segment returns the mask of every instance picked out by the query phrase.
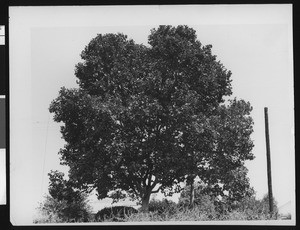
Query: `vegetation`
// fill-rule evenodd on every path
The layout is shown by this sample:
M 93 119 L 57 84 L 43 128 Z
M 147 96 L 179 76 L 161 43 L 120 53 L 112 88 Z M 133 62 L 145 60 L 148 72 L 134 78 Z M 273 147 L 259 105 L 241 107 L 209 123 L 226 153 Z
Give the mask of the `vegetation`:
M 86 194 L 76 189 L 72 186 L 72 182 L 67 180 L 63 179 L 64 175 L 63 173 L 56 171 L 52 171 L 48 174 L 50 178 L 49 189 L 49 195 L 46 196 L 43 202 L 39 204 L 38 210 L 40 215 L 34 222 L 37 223 L 52 223 L 59 222 L 57 223 L 68 222 L 87 222 L 91 220 L 91 207 L 88 205 L 87 196 Z
M 95 214 L 95 221 L 99 222 L 106 221 L 123 221 L 125 217 L 130 216 L 130 215 L 138 212 L 135 208 L 131 207 L 123 206 L 114 206 L 112 207 L 108 207 L 104 208 Z
M 39 209 L 41 215 L 33 223 L 52 223 L 75 222 L 129 222 L 162 221 L 198 221 L 221 220 L 265 220 L 278 218 L 276 200 L 274 204 L 275 211 L 272 216 L 269 214 L 268 201 L 268 195 L 264 196 L 262 200 L 257 200 L 254 193 L 247 195 L 238 201 L 236 200 L 233 201 L 224 195 L 223 197 L 216 197 L 207 185 L 200 183 L 194 185 L 195 190 L 194 194 L 195 198 L 193 207 L 189 204 L 190 186 L 186 186 L 181 193 L 178 204 L 168 199 L 158 200 L 152 199 L 149 203 L 149 212 L 145 213 L 141 208 L 137 210 L 133 207 L 121 206 L 108 207 L 101 210 L 92 216 L 91 210 L 84 194 L 70 187 L 69 181 L 63 179 L 63 174 L 56 171 L 50 173 L 50 181 L 49 191 L 51 195 L 47 196 L 44 202 L 40 204 Z
M 195 206 L 208 216 L 221 220 L 223 219 L 227 219 L 231 220 L 236 218 L 248 220 L 261 219 L 270 219 L 271 217 L 269 210 L 269 204 L 268 195 L 265 195 L 262 200 L 256 199 L 254 190 L 250 187 L 246 188 L 243 196 L 237 196 L 234 200 L 229 192 L 225 193 L 225 191 L 222 195 L 216 195 L 212 189 L 208 186 L 202 183 L 195 184 Z M 178 205 L 185 207 L 191 207 L 189 203 L 190 187 L 186 186 L 181 195 L 179 199 Z M 276 219 L 278 216 L 277 202 L 274 199 L 274 209 L 272 217 Z M 238 181 L 234 183 L 239 183 Z
M 160 215 L 166 214 L 173 214 L 175 213 L 177 208 L 177 204 L 173 201 L 165 199 L 164 199 L 161 201 L 153 199 L 153 200 L 150 201 L 149 206 L 149 211 L 152 212 L 156 212 Z
M 186 26 L 160 26 L 152 30 L 148 38 L 149 46 L 139 45 L 122 34 L 100 34 L 87 45 L 81 54 L 82 62 L 77 64 L 75 74 L 78 80 L 79 88 L 69 89 L 62 87 L 57 98 L 52 102 L 49 109 L 56 122 L 62 122 L 61 133 L 67 144 L 60 151 L 62 163 L 70 167 L 69 175 L 75 186 L 88 192 L 96 189 L 99 199 L 110 197 L 117 201 L 128 196 L 134 200 L 139 200 L 145 213 L 149 210 L 150 195 L 160 191 L 169 196 L 181 190 L 180 182 L 187 182 L 191 187 L 192 194 L 195 177 L 198 177 L 211 187 L 212 192 L 222 194 L 224 189 L 229 192 L 230 199 L 238 199 L 244 196 L 247 180 L 235 185 L 235 172 L 239 171 L 239 175 L 245 175 L 244 161 L 253 159 L 251 135 L 253 122 L 250 113 L 252 108 L 249 102 L 236 99 L 225 101 L 225 97 L 232 95 L 230 73 L 211 52 L 212 45 L 203 46 L 197 39 L 196 31 Z M 190 201 L 193 205 L 193 195 Z
M 41 216 L 34 223 L 75 222 L 94 221 L 98 222 L 171 221 L 245 220 L 278 219 L 276 202 L 274 203 L 275 211 L 271 216 L 268 211 L 268 196 L 257 201 L 254 191 L 250 186 L 247 169 L 244 165 L 245 161 L 253 159 L 252 149 L 254 145 L 250 137 L 253 131 L 253 121 L 250 115 L 252 108 L 250 103 L 236 98 L 225 100 L 226 96 L 231 96 L 231 72 L 227 70 L 211 51 L 212 45 L 203 46 L 197 39 L 196 31 L 186 26 L 160 26 L 152 30 L 148 38 L 149 46 L 139 45 L 122 34 L 98 34 L 84 49 L 81 54 L 82 61 L 76 65 L 75 72 L 80 87 L 71 89 L 61 88 L 59 95 L 50 105 L 49 111 L 54 114 L 54 120 L 62 123 L 61 132 L 66 144 L 60 151 L 61 163 L 69 166 L 69 180 L 64 180 L 64 174 L 57 171 L 50 171 L 49 194 L 39 208 Z M 99 199 L 110 197 L 114 203 L 128 197 L 142 205 L 139 210 L 124 206 L 116 206 L 102 209 L 93 216 L 87 200 L 87 195 L 95 189 Z M 178 204 L 167 199 L 150 201 L 151 194 L 161 191 L 166 197 L 181 192 Z
M 111 214 L 111 208 L 105 208 L 99 212 L 109 211 L 109 214 L 101 220 L 104 222 L 118 221 L 127 222 L 134 222 L 157 221 L 199 221 L 222 220 L 264 220 L 277 219 L 278 217 L 275 211 L 272 217 L 268 212 L 268 201 L 266 196 L 261 200 L 257 200 L 254 195 L 245 198 L 238 202 L 234 208 L 227 206 L 220 210 L 220 203 L 213 201 L 210 196 L 205 195 L 202 197 L 197 196 L 201 203 L 199 203 L 193 207 L 184 204 L 180 202 L 177 204 L 172 201 L 165 199 L 161 200 L 151 200 L 149 204 L 149 213 L 142 212 L 141 210 L 120 216 L 119 213 L 115 216 Z

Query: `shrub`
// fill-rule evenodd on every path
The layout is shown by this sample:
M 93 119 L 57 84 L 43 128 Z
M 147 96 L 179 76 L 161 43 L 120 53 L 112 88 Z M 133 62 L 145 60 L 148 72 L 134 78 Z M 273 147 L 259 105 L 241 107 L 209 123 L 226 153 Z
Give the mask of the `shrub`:
M 208 195 L 202 194 L 204 195 L 197 195 L 196 199 L 195 200 L 193 209 L 197 211 L 198 212 L 200 212 L 208 218 L 211 219 L 215 219 L 218 213 L 218 208 L 215 204 L 215 198 Z M 178 207 L 183 210 L 189 208 L 190 208 L 189 199 L 181 196 L 179 200 Z
M 37 208 L 39 216 L 38 218 L 34 219 L 33 223 L 52 223 L 75 222 L 86 222 L 90 221 L 91 217 L 91 207 L 89 206 L 85 197 L 82 197 L 82 200 L 78 201 L 67 202 L 66 200 L 60 200 L 56 199 L 51 196 L 47 195 L 44 201 L 40 203 L 38 208 Z
M 127 206 L 115 206 L 111 207 L 108 207 L 104 208 L 97 212 L 97 213 L 95 216 L 95 221 L 100 221 L 98 222 L 107 221 L 124 221 L 124 218 L 131 215 L 131 214 L 139 212 L 135 209 L 135 208 Z
M 158 200 L 151 200 L 149 203 L 149 211 L 152 212 L 157 212 L 159 214 L 167 213 L 169 214 L 173 214 L 175 213 L 177 208 L 177 204 L 171 200 L 163 199 L 162 201 Z
M 253 193 L 251 196 L 245 196 L 242 200 L 234 202 L 228 202 L 224 199 L 216 204 L 216 209 L 218 214 L 217 219 L 222 220 L 263 220 L 278 219 L 278 214 L 277 203 L 274 199 L 274 211 L 272 216 L 270 215 L 269 210 L 268 196 L 266 195 L 260 200 L 256 199 Z
M 196 207 L 192 209 L 191 209 L 187 207 L 181 207 L 177 206 L 177 208 L 174 208 L 172 212 L 169 212 L 166 208 L 164 212 L 162 209 L 157 209 L 154 211 L 148 212 L 150 213 L 139 212 L 128 217 L 127 217 L 125 221 L 130 222 L 134 222 L 155 221 L 157 222 L 162 221 L 203 221 L 210 220 L 208 216 L 201 211 Z M 156 204 L 160 203 L 161 205 L 162 201 L 155 201 Z
M 247 220 L 256 220 L 277 219 L 277 211 L 278 213 L 277 203 L 275 199 L 274 199 L 273 203 L 274 201 L 273 207 L 274 209 L 272 217 L 270 216 L 269 211 L 269 204 L 268 195 L 265 195 L 262 200 L 258 200 L 254 197 L 256 196 L 245 197 L 242 201 L 237 204 L 235 210 L 236 210 L 241 213 L 245 213 L 246 217 L 247 215 Z
M 78 189 L 74 181 L 64 179 L 64 173 L 57 171 L 52 171 L 48 174 L 50 182 L 49 183 L 49 195 L 46 195 L 45 200 L 39 204 L 38 210 L 40 215 L 39 220 L 34 220 L 34 222 L 42 223 L 71 222 L 86 222 L 90 221 L 91 217 L 91 208 L 89 204 L 87 199 L 88 195 L 85 191 Z
M 53 213 L 51 213 L 39 212 L 37 217 L 34 218 L 33 222 L 34 224 L 47 223 L 63 223 L 64 221 L 64 220 L 60 218 L 57 214 Z

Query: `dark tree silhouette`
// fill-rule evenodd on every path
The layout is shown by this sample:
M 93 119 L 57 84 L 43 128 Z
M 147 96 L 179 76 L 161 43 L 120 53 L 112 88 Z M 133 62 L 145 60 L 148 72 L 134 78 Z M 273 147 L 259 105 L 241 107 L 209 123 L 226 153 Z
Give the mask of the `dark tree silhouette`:
M 231 95 L 231 73 L 211 54 L 211 45 L 203 46 L 197 39 L 195 30 L 186 26 L 161 26 L 150 31 L 149 46 L 139 45 L 122 34 L 99 34 L 86 46 L 81 55 L 83 61 L 77 64 L 75 73 L 80 87 L 76 89 L 61 88 L 58 96 L 49 106 L 56 122 L 63 122 L 61 129 L 62 136 L 67 143 L 60 152 L 62 162 L 70 167 L 70 176 L 80 187 L 88 190 L 97 189 L 99 199 L 107 197 L 114 191 L 112 196 L 116 200 L 123 198 L 127 195 L 141 201 L 143 210 L 148 211 L 150 195 L 159 191 L 169 195 L 180 190 L 179 182 L 188 179 L 193 182 L 195 175 L 200 175 L 208 163 L 209 169 L 216 168 L 209 173 L 217 173 L 216 169 L 221 170 L 222 165 L 217 162 L 221 155 L 226 158 L 225 151 L 229 158 L 234 156 L 241 160 L 251 157 L 249 145 L 242 153 L 242 148 L 228 147 L 229 141 L 218 136 L 218 122 L 227 121 L 221 117 L 232 112 L 231 108 L 235 106 L 247 109 L 243 102 L 236 101 L 229 107 L 219 106 L 225 102 L 224 97 Z M 224 127 L 224 135 L 236 129 L 230 126 L 226 132 Z M 241 128 L 236 135 L 244 135 Z M 243 121 L 245 113 L 239 115 Z M 205 178 L 210 174 L 203 172 Z M 199 171 L 200 164 L 203 168 Z

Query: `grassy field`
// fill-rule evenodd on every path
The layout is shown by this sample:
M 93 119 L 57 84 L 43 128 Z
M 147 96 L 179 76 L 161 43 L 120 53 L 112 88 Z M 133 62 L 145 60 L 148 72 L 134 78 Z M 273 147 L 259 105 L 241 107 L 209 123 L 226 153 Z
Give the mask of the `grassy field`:
M 230 210 L 225 208 L 221 209 L 208 202 L 201 205 L 196 205 L 192 208 L 186 205 L 178 204 L 171 201 L 164 200 L 162 201 L 154 201 L 150 202 L 149 208 L 149 212 L 145 213 L 138 210 L 134 213 L 126 212 L 126 207 L 122 209 L 122 206 L 117 207 L 116 206 L 114 210 L 110 208 L 106 208 L 106 213 L 107 214 L 103 215 L 103 210 L 98 212 L 98 217 L 93 220 L 99 222 L 128 222 L 171 221 L 204 221 L 237 220 L 272 220 L 281 219 L 280 215 L 275 212 L 272 216 L 269 214 L 267 209 L 263 206 L 257 207 L 249 207 L 249 206 L 228 211 Z M 102 211 L 102 217 L 100 214 Z M 100 216 L 103 218 L 98 218 Z
M 244 221 L 267 220 L 278 220 L 291 219 L 291 216 L 280 216 L 277 212 L 277 206 L 272 216 L 269 214 L 268 205 L 265 201 L 267 199 L 259 200 L 253 199 L 245 200 L 234 208 L 217 204 L 208 199 L 202 199 L 202 202 L 192 207 L 185 203 L 176 203 L 167 199 L 159 200 L 151 200 L 149 207 L 149 212 L 142 212 L 141 210 L 126 206 L 119 206 L 107 207 L 100 210 L 95 214 L 90 213 L 88 218 L 83 220 L 79 219 L 75 220 L 66 218 L 63 219 L 58 217 L 58 213 L 53 213 L 42 216 L 36 219 L 33 223 L 59 223 L 82 222 L 158 222 L 169 221 L 173 222 L 180 221 Z

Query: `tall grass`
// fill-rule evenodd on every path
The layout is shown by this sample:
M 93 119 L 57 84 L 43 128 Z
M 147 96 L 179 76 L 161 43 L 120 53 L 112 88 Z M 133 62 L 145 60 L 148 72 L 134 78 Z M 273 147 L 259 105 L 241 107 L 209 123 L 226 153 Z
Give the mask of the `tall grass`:
M 200 208 L 196 207 L 192 209 L 187 208 L 181 209 L 177 209 L 175 213 L 171 213 L 167 211 L 160 213 L 158 211 L 146 213 L 139 212 L 126 217 L 124 220 L 126 222 L 133 222 L 156 221 L 202 221 L 223 220 L 265 220 L 276 219 L 275 215 L 272 218 L 268 215 L 260 215 L 252 216 L 245 212 L 235 211 L 229 212 L 225 214 L 219 215 L 214 215 L 203 212 Z
M 271 217 L 268 213 L 268 211 L 264 205 L 253 199 L 243 202 L 243 204 L 234 209 L 216 205 L 209 199 L 205 199 L 200 203 L 192 207 L 184 203 L 180 203 L 176 204 L 175 202 L 165 199 L 161 201 L 157 200 L 151 200 L 149 207 L 149 212 L 147 213 L 135 209 L 131 207 L 121 206 L 117 206 L 110 208 L 105 208 L 101 210 L 93 217 L 88 220 L 88 222 L 151 222 L 174 221 L 214 221 L 225 220 L 223 221 L 232 220 L 268 220 L 281 218 L 275 214 Z M 44 215 L 37 219 L 34 223 L 58 223 L 67 222 L 56 215 L 47 215 L 43 213 Z
M 275 215 L 272 217 L 267 213 L 254 210 L 250 209 L 231 210 L 231 211 L 228 210 L 216 211 L 219 210 L 212 207 L 208 204 L 204 206 L 197 205 L 192 208 L 188 206 L 179 205 L 171 201 L 164 200 L 162 201 L 151 201 L 148 214 L 140 211 L 140 209 L 137 213 L 127 214 L 124 215 L 123 219 L 117 219 L 113 216 L 109 216 L 109 218 L 106 218 L 102 221 L 107 222 L 115 221 L 134 222 L 146 222 L 153 221 L 157 222 L 164 221 L 201 221 L 224 220 L 266 220 L 275 219 L 278 217 Z

